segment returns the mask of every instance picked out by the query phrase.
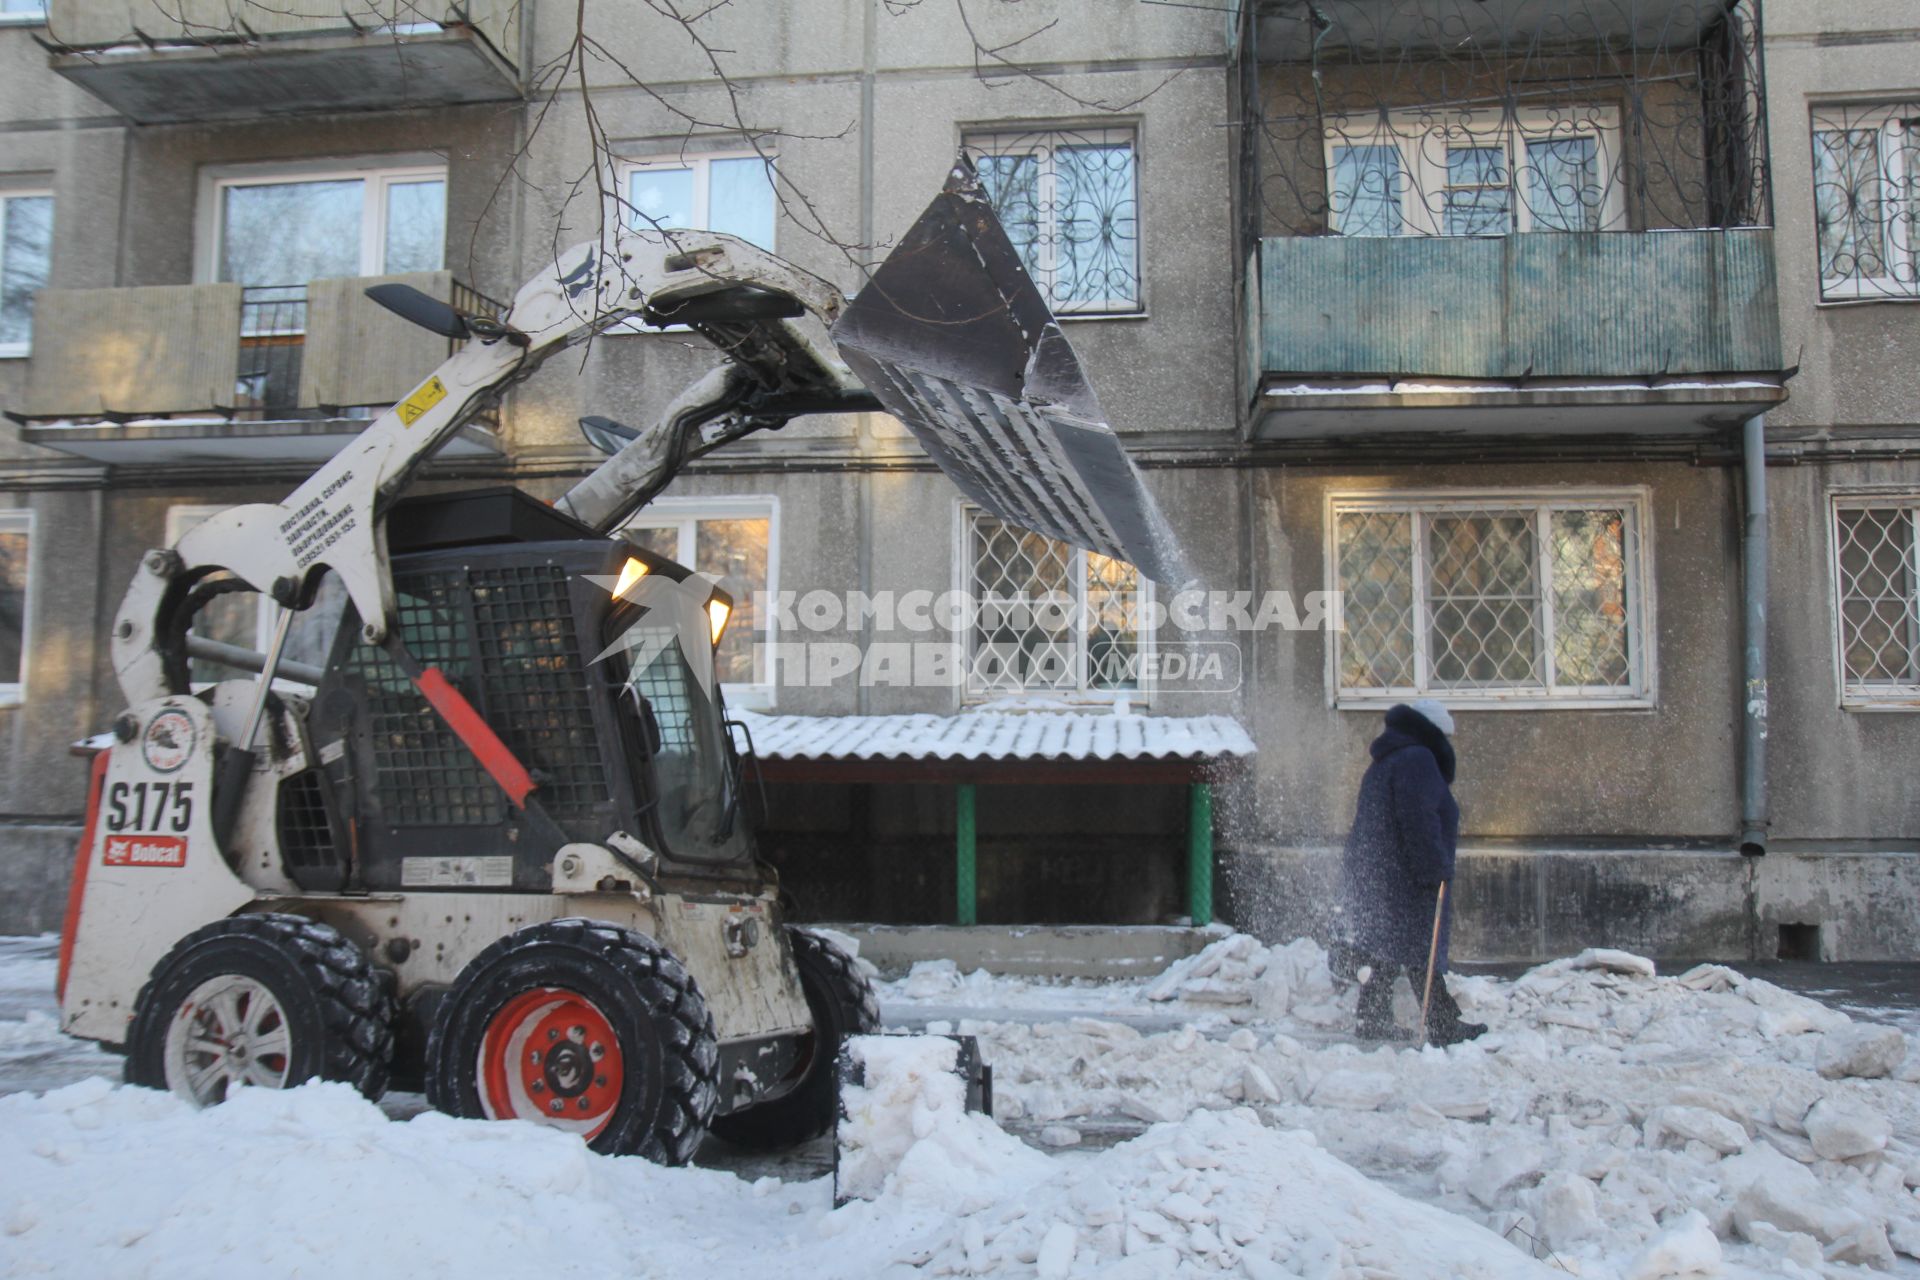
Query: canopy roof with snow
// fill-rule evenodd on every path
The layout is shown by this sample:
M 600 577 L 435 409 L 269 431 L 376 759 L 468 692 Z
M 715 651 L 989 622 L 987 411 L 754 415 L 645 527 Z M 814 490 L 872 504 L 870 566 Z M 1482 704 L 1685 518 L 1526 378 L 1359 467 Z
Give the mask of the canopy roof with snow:
M 1070 779 L 1181 782 L 1210 780 L 1230 771 L 1256 751 L 1249 733 L 1230 716 L 1169 717 L 1050 711 L 822 717 L 739 713 L 753 739 L 754 751 L 770 781 L 1058 781 Z

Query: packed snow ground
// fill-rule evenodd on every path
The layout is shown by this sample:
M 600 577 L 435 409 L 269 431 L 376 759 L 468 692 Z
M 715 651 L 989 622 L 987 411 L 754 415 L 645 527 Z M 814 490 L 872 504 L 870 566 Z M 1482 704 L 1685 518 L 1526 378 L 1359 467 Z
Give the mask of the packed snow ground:
M 1268 948 L 1245 936 L 1227 936 L 1153 980 L 1099 984 L 998 978 L 931 963 L 879 988 L 887 1020 L 976 1033 L 994 1066 L 998 1123 L 961 1112 L 957 1084 L 910 1041 L 884 1048 L 852 1110 L 863 1145 L 859 1178 L 878 1198 L 833 1209 L 830 1178 L 758 1177 L 592 1156 L 575 1138 L 530 1126 L 482 1124 L 371 1106 L 340 1085 L 249 1095 L 209 1112 L 101 1079 L 0 1098 L 0 1275 L 200 1276 L 217 1265 L 262 1275 L 514 1274 L 683 1276 L 734 1266 L 764 1277 L 917 1275 L 1409 1277 L 1920 1276 L 1920 1049 L 1910 1037 L 1715 965 L 1663 977 L 1637 957 L 1602 951 L 1536 968 L 1517 980 L 1453 978 L 1467 1015 L 1494 1025 L 1482 1041 L 1445 1050 L 1351 1044 L 1352 990 L 1337 994 L 1313 942 Z M 44 1013 L 5 1000 L 52 975 L 25 972 L 0 949 L 0 1088 L 19 1088 L 15 1066 L 54 1053 L 68 1074 L 117 1074 L 118 1060 L 61 1042 Z

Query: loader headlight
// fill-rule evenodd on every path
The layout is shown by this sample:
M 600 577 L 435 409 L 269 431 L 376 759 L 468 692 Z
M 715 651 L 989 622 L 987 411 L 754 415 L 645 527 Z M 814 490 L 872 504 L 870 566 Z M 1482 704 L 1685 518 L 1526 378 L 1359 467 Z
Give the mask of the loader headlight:
M 649 573 L 649 567 L 639 559 L 630 557 L 625 562 L 619 575 L 613 594 L 615 599 L 624 598 L 629 589 Z
M 717 647 L 725 630 L 732 608 L 731 604 L 720 598 L 714 597 L 709 599 L 707 606 L 712 642 Z

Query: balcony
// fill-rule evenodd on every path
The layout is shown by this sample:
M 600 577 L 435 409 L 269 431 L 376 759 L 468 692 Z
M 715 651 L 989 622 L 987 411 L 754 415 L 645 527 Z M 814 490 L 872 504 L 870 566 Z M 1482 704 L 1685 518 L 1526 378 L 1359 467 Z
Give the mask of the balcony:
M 1731 425 L 1783 398 L 1772 233 L 1768 228 L 1476 237 L 1273 237 L 1262 239 L 1247 282 L 1254 438 L 1321 436 L 1357 431 L 1455 431 L 1475 433 L 1688 433 Z
M 451 353 L 450 341 L 409 324 L 363 297 L 366 286 L 391 281 L 406 283 L 471 312 L 492 313 L 497 306 L 441 271 L 372 278 L 329 278 L 302 285 L 259 289 L 226 284 L 87 290 L 45 290 L 39 295 L 24 399 L 8 415 L 21 423 L 21 439 L 103 463 L 133 467 L 221 462 L 311 465 L 330 457 L 383 409 L 402 398 Z M 440 453 L 447 458 L 495 457 L 500 453 L 491 421 L 467 425 Z
M 1722 429 L 1785 397 L 1774 269 L 1758 0 L 1260 0 L 1243 13 L 1234 49 L 1240 135 L 1243 374 L 1248 433 L 1254 439 L 1325 438 L 1366 433 L 1683 435 Z
M 291 114 L 456 105 L 519 98 L 520 0 L 427 0 L 350 0 L 319 6 L 244 5 L 213 0 L 47 0 L 51 68 L 140 124 L 213 121 Z

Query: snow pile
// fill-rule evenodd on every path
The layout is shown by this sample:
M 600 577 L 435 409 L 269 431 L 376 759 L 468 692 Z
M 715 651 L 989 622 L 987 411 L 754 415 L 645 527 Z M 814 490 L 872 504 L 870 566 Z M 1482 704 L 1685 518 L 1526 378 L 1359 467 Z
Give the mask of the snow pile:
M 892 1023 L 917 1010 L 977 1036 L 994 1067 L 998 1121 L 965 1113 L 950 1040 L 879 1037 L 862 1041 L 867 1083 L 851 1100 L 847 1187 L 870 1197 L 833 1209 L 832 1179 L 786 1182 L 594 1156 L 573 1136 L 524 1124 L 391 1118 L 339 1085 L 245 1094 L 212 1111 L 94 1079 L 43 1095 L 0 1096 L 0 1274 L 200 1276 L 234 1258 L 258 1275 L 394 1273 L 687 1276 L 731 1268 L 766 1278 L 958 1276 L 1519 1277 L 1571 1273 L 1593 1280 L 1920 1277 L 1920 1052 L 1911 1038 L 1714 964 L 1668 978 L 1642 957 L 1600 949 L 1536 968 L 1518 979 L 1452 978 L 1467 1015 L 1493 1026 L 1482 1040 L 1444 1050 L 1352 1042 L 1354 989 L 1336 984 L 1314 942 L 1276 946 L 1227 934 L 1156 978 L 1100 984 L 1002 978 L 932 962 L 879 990 Z M 23 1021 L 0 1021 L 1 1089 L 64 1044 L 47 1014 L 27 1007 Z M 60 1071 L 118 1071 L 118 1061 L 90 1049 Z M 1415 1000 L 1402 982 L 1396 1002 L 1409 1020 Z M 0 995 L 17 974 L 0 958 Z
M 1051 1159 L 1023 1147 L 985 1119 L 927 1099 L 934 1063 L 914 1041 L 889 1046 L 864 1102 L 876 1132 L 910 1136 L 873 1200 L 833 1210 L 826 1178 L 798 1186 L 591 1154 L 576 1136 L 523 1123 L 466 1122 L 432 1114 L 395 1122 L 342 1085 L 311 1085 L 287 1092 L 244 1091 L 225 1105 L 198 1113 L 170 1095 L 88 1081 L 50 1094 L 0 1098 L 0 1274 L 198 1276 L 238 1258 L 249 1275 L 386 1275 L 407 1267 L 431 1274 L 581 1276 L 710 1274 L 731 1269 L 776 1278 L 991 1274 L 1150 1279 L 1211 1276 L 1523 1278 L 1550 1273 L 1486 1230 L 1440 1210 L 1410 1202 L 1321 1151 L 1310 1136 L 1271 1130 L 1249 1111 L 1203 1112 L 1086 1159 Z
M 1001 1119 L 1059 1146 L 1118 1121 L 1187 1122 L 1196 1111 L 1250 1106 L 1272 1125 L 1314 1133 L 1328 1152 L 1414 1198 L 1452 1211 L 1525 1245 L 1537 1256 L 1590 1277 L 1681 1275 L 1842 1276 L 1861 1266 L 1920 1268 L 1920 1053 L 1900 1031 L 1868 1025 L 1769 983 L 1711 964 L 1669 979 L 1643 957 L 1600 949 L 1538 967 L 1516 981 L 1454 976 L 1453 987 L 1470 1017 L 1493 1026 L 1482 1040 L 1445 1050 L 1351 1043 L 1354 991 L 1336 992 L 1323 952 L 1309 940 L 1273 948 L 1233 935 L 1147 982 L 1107 986 L 1105 1008 L 1039 1022 L 1006 1020 L 1022 998 L 1057 1006 L 1057 997 L 1034 985 L 998 979 L 999 1009 L 986 1000 L 957 1030 L 979 1035 L 994 1072 Z M 951 974 L 939 986 L 943 1011 L 985 976 Z M 912 977 L 884 990 L 889 1008 L 912 1000 Z M 1397 1003 L 1410 1023 L 1415 1000 L 1402 982 Z M 1171 1012 L 1187 1022 L 1167 1031 L 1150 1024 Z
M 1260 1280 L 1282 1277 L 1502 1280 L 1554 1274 L 1490 1232 L 1451 1214 L 1406 1199 L 1321 1151 L 1311 1135 L 1268 1129 L 1249 1109 L 1197 1113 L 1179 1124 L 1161 1125 L 1125 1145 L 1077 1159 L 1023 1163 L 1011 1183 L 956 1204 L 922 1236 L 905 1238 L 892 1259 L 928 1275 L 1097 1276 L 1105 1280 L 1139 1280 L 1229 1274 Z M 852 1203 L 822 1224 L 835 1238 L 872 1239 L 900 1229 L 903 1207 L 927 1204 L 906 1172 L 919 1147 L 914 1148 L 897 1179 L 875 1203 Z
M 168 1094 L 88 1081 L 39 1097 L 19 1094 L 0 1099 L 0 1273 L 196 1277 L 225 1266 L 262 1276 L 387 1275 L 430 1259 L 433 1273 L 489 1275 L 547 1270 L 563 1274 L 626 1274 L 633 1244 L 623 1205 L 662 1201 L 648 1216 L 693 1218 L 697 1198 L 710 1197 L 723 1213 L 736 1181 L 723 1175 L 630 1169 L 591 1156 L 577 1137 L 524 1124 L 485 1125 L 430 1115 L 396 1124 L 344 1085 L 316 1085 L 288 1092 L 245 1091 L 225 1105 L 200 1113 Z
M 1000 1129 L 989 1117 L 965 1112 L 966 1082 L 955 1072 L 958 1042 L 939 1036 L 874 1036 L 852 1037 L 847 1046 L 861 1084 L 847 1086 L 842 1099 L 845 1116 L 838 1130 L 840 1195 L 872 1200 L 889 1191 L 907 1202 L 969 1210 L 984 1207 L 994 1195 L 1046 1176 L 1049 1161 Z

